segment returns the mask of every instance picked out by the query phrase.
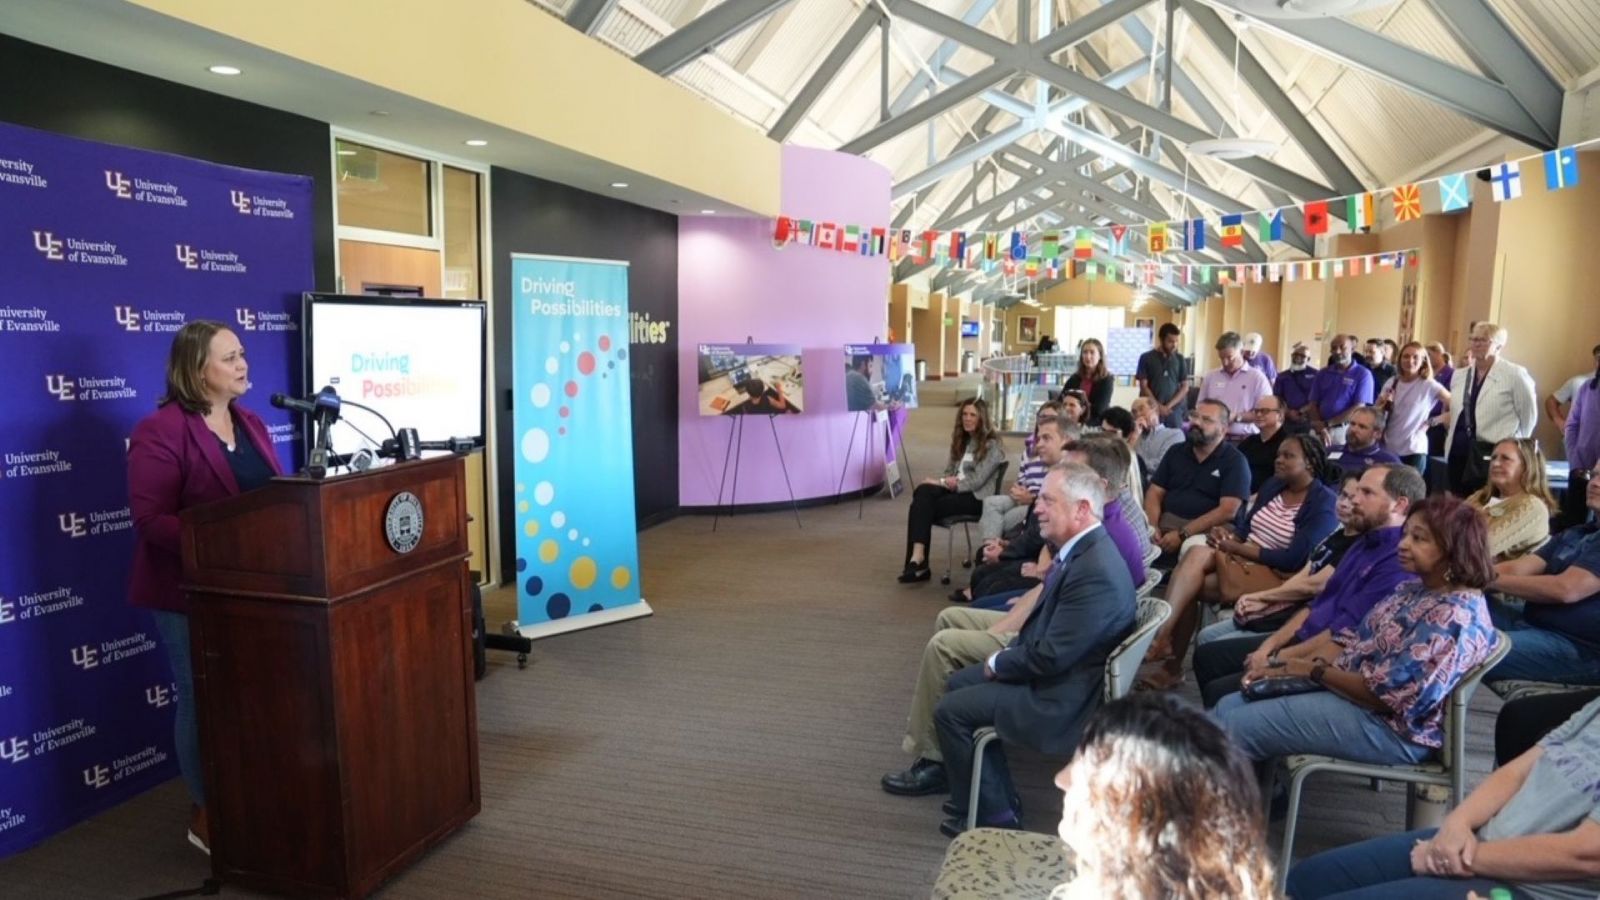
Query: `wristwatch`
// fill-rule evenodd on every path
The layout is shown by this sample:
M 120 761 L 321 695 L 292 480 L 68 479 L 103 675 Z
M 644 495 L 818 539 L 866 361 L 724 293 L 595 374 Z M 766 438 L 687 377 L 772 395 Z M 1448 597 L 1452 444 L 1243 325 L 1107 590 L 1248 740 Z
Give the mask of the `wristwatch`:
M 1323 678 L 1327 667 L 1325 663 L 1319 661 L 1311 669 L 1308 676 L 1312 682 L 1319 684 L 1323 684 Z
M 1190 536 L 1186 525 L 1179 528 L 1180 540 L 1187 540 Z

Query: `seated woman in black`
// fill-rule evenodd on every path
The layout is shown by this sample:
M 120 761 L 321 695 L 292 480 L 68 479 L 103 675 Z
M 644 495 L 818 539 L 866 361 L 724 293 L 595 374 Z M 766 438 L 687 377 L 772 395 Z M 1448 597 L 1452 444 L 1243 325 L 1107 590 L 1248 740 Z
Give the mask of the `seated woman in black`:
M 952 434 L 949 460 L 941 477 L 923 480 L 914 492 L 908 518 L 907 551 L 904 568 L 898 580 L 903 584 L 930 580 L 931 571 L 927 563 L 927 549 L 934 522 L 947 516 L 967 514 L 977 518 L 982 512 L 982 500 L 996 491 L 994 472 L 1006 459 L 999 435 L 990 424 L 987 405 L 983 400 L 968 400 L 960 406 Z

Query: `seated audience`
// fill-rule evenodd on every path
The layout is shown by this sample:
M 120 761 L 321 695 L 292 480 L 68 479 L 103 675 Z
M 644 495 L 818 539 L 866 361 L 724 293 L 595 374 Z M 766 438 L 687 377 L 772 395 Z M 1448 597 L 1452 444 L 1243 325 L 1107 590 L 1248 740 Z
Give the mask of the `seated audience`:
M 1215 346 L 1220 363 L 1219 367 L 1205 374 L 1201 380 L 1196 404 L 1211 400 L 1223 403 L 1231 412 L 1226 437 L 1231 441 L 1238 441 L 1257 431 L 1253 411 L 1261 398 L 1272 393 L 1271 383 L 1261 371 L 1248 365 L 1241 351 L 1242 338 L 1235 332 L 1228 331 L 1219 336 Z
M 908 517 L 906 561 L 898 580 L 903 584 L 930 580 L 931 571 L 927 563 L 927 548 L 935 521 L 953 515 L 981 516 L 983 499 L 995 492 L 994 473 L 1006 459 L 1000 436 L 990 423 L 987 405 L 983 400 L 968 400 L 959 407 L 952 435 L 949 459 L 941 477 L 923 480 L 914 492 Z
M 1058 400 L 1062 407 L 1061 417 L 1070 429 L 1080 431 L 1086 428 L 1089 414 L 1089 401 L 1084 393 L 1075 389 L 1066 389 L 1059 395 Z
M 1126 442 L 1131 440 L 1136 429 L 1136 425 L 1132 413 L 1128 410 L 1121 407 L 1110 407 L 1105 411 L 1101 421 L 1101 428 L 1106 433 L 1115 435 Z
M 1007 491 L 984 498 L 979 523 L 980 543 L 996 539 L 1020 525 L 1033 501 L 1048 466 L 1034 455 L 1038 423 L 1053 420 L 1059 416 L 1060 405 L 1053 403 L 1042 404 L 1035 417 L 1035 430 L 1026 440 L 1017 479 Z
M 1034 507 L 1030 505 L 1020 530 L 1007 537 L 986 541 L 979 549 L 979 564 L 974 566 L 968 588 L 953 592 L 950 599 L 955 602 L 966 602 L 975 597 L 1026 588 L 1038 583 L 1034 567 L 1042 568 L 1053 551 L 1040 534 Z M 1044 419 L 1036 425 L 1034 453 L 1048 467 L 1060 462 L 1065 445 L 1066 427 L 1061 417 Z
M 954 672 L 933 716 L 951 793 L 950 817 L 939 830 L 950 837 L 964 830 L 973 764 L 973 737 L 978 728 L 996 727 L 1001 739 L 1046 754 L 1069 754 L 1090 714 L 1099 706 L 1103 693 L 1103 671 L 1107 656 L 1132 630 L 1135 618 L 1134 586 L 1099 520 L 1105 503 L 1102 478 L 1086 466 L 1065 463 L 1049 472 L 1036 505 L 1042 533 L 1058 550 L 1037 600 L 1014 640 L 982 663 Z M 980 771 L 984 786 L 976 819 L 982 826 L 1021 827 L 1002 748 L 987 753 Z
M 1600 685 L 1600 524 L 1586 524 L 1565 529 L 1533 553 L 1498 565 L 1493 590 L 1524 601 L 1520 610 L 1508 604 L 1495 604 L 1495 623 L 1512 638 L 1512 651 L 1487 675 L 1487 681 L 1514 680 L 1541 681 L 1580 685 Z M 1592 470 L 1585 497 L 1590 510 L 1600 510 L 1600 469 Z
M 1382 435 L 1382 447 L 1407 464 L 1425 473 L 1429 451 L 1428 432 L 1431 426 L 1443 424 L 1446 420 L 1442 412 L 1434 411 L 1448 408 L 1450 397 L 1449 390 L 1435 381 L 1429 357 L 1419 342 L 1411 341 L 1400 350 L 1396 376 L 1386 382 L 1374 404 L 1385 412 L 1385 422 Z
M 1150 478 L 1159 466 L 1163 457 L 1171 447 L 1184 441 L 1185 435 L 1182 429 L 1168 426 L 1162 421 L 1159 404 L 1147 397 L 1138 397 L 1130 407 L 1135 421 L 1135 432 L 1129 439 L 1130 445 L 1134 448 L 1143 469 L 1142 482 L 1139 488 L 1141 496 Z
M 1342 637 L 1342 653 L 1306 658 L 1268 657 L 1245 674 L 1245 692 L 1299 681 L 1312 689 L 1280 696 L 1267 693 L 1252 701 L 1245 693 L 1230 694 L 1217 703 L 1216 717 L 1252 760 L 1263 762 L 1303 752 L 1375 764 L 1416 764 L 1435 754 L 1443 744 L 1443 721 L 1448 698 L 1461 679 L 1493 653 L 1502 638 L 1494 629 L 1482 589 L 1493 576 L 1483 518 L 1461 501 L 1447 495 L 1422 500 L 1408 511 L 1397 553 L 1401 566 L 1419 580 L 1404 582 L 1369 611 L 1352 633 Z M 1410 467 L 1394 470 L 1416 474 Z
M 1055 778 L 1064 795 L 1059 835 L 1075 856 L 1075 873 L 1052 895 L 1055 900 L 1105 900 L 1109 898 L 1140 898 L 1144 900 L 1269 900 L 1278 896 L 1255 778 L 1249 763 L 1210 718 L 1172 695 L 1134 695 L 1106 705 L 1090 720 L 1071 763 Z
M 1400 463 L 1399 457 L 1383 448 L 1380 441 L 1382 430 L 1381 414 L 1375 407 L 1365 406 L 1352 411 L 1347 420 L 1348 424 L 1345 444 L 1331 448 L 1328 455 L 1329 462 L 1341 471 L 1356 474 L 1375 464 Z
M 1595 787 L 1595 772 L 1600 769 L 1600 702 L 1591 702 L 1533 747 L 1490 774 L 1436 829 L 1424 829 L 1369 840 L 1315 855 L 1294 867 L 1288 878 L 1288 893 L 1296 900 L 1319 900 L 1336 897 L 1411 900 L 1495 895 L 1496 888 L 1504 888 L 1510 897 L 1537 900 L 1576 900 L 1600 894 L 1600 794 Z
M 1223 440 L 1231 414 L 1226 404 L 1215 400 L 1200 400 L 1190 415 L 1190 424 L 1185 443 L 1169 450 L 1154 474 L 1145 496 L 1144 509 L 1155 534 L 1155 543 L 1167 554 L 1176 554 L 1184 542 L 1193 536 L 1206 534 L 1210 528 L 1231 522 L 1249 493 L 1249 467 L 1239 450 Z
M 1219 593 L 1222 567 L 1233 566 L 1232 576 L 1275 582 L 1256 589 L 1276 586 L 1304 566 L 1313 547 L 1338 528 L 1335 493 L 1322 482 L 1325 451 L 1318 439 L 1308 434 L 1296 434 L 1281 443 L 1274 477 L 1265 483 L 1248 511 L 1242 510 L 1232 526 L 1217 526 L 1207 536 L 1207 544 L 1186 552 L 1173 571 L 1165 596 L 1173 612 L 1147 653 L 1148 662 L 1142 681 L 1148 688 L 1169 689 L 1181 681 L 1184 655 L 1200 621 L 1200 603 L 1203 599 L 1232 601 Z
M 1106 367 L 1104 347 L 1098 339 L 1090 338 L 1083 341 L 1079 348 L 1078 369 L 1069 377 L 1064 386 L 1064 390 L 1080 392 L 1086 400 L 1088 409 L 1087 415 L 1082 424 L 1098 428 L 1106 409 L 1110 407 L 1114 384 L 1114 379 Z
M 1427 494 L 1421 476 L 1408 466 L 1374 466 L 1354 481 L 1350 513 L 1343 525 L 1357 536 L 1328 574 L 1319 579 L 1320 571 L 1291 579 L 1278 588 L 1243 595 L 1235 607 L 1310 600 L 1274 631 L 1265 635 L 1242 630 L 1226 636 L 1213 632 L 1211 641 L 1203 638 L 1194 655 L 1195 674 L 1207 706 L 1212 706 L 1224 696 L 1238 690 L 1243 672 L 1265 669 L 1270 660 L 1330 658 L 1339 652 L 1346 636 L 1378 602 L 1411 577 L 1399 564 L 1397 553 L 1402 525 L 1410 508 Z
M 1311 402 L 1313 386 L 1319 370 L 1309 365 L 1310 356 L 1308 348 L 1302 343 L 1296 343 L 1292 349 L 1289 368 L 1281 370 L 1274 382 L 1273 393 L 1283 404 L 1285 424 L 1293 430 L 1308 430 L 1310 422 L 1306 411 Z
M 1485 514 L 1488 525 L 1490 551 L 1496 563 L 1523 556 L 1544 543 L 1550 535 L 1550 517 L 1557 507 L 1548 487 L 1545 458 L 1533 439 L 1507 439 L 1496 444 L 1490 460 L 1488 483 L 1468 498 L 1468 503 Z
M 1259 431 L 1240 442 L 1238 446 L 1251 471 L 1251 492 L 1256 493 L 1273 474 L 1279 449 L 1289 432 L 1284 427 L 1282 402 L 1277 396 L 1267 395 L 1257 401 L 1254 411 L 1254 417 Z
M 1303 412 L 1311 429 L 1320 434 L 1330 447 L 1345 443 L 1345 431 L 1348 419 L 1355 410 L 1370 404 L 1375 396 L 1372 372 L 1357 361 L 1355 353 L 1356 340 L 1354 335 L 1336 335 L 1332 342 L 1329 364 L 1318 372 L 1313 382 L 1311 396 Z

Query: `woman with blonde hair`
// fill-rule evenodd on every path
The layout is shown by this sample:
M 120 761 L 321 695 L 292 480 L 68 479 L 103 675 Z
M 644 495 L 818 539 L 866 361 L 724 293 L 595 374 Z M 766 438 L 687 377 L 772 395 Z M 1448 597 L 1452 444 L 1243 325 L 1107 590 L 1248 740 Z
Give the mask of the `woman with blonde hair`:
M 1059 835 L 1075 855 L 1075 874 L 1052 894 L 1052 900 L 1131 898 L 1135 900 L 1198 900 L 1224 897 L 1244 900 L 1278 898 L 1255 773 L 1250 763 L 1212 718 L 1172 694 L 1134 694 L 1104 706 L 1088 724 L 1073 760 L 1055 779 L 1065 796 Z
M 996 493 L 995 472 L 1006 460 L 1000 436 L 991 423 L 986 402 L 980 399 L 964 401 L 958 409 L 952 433 L 948 462 L 940 477 L 925 479 L 914 491 L 908 518 L 906 562 L 898 579 L 902 584 L 928 581 L 932 572 L 927 563 L 927 549 L 934 521 L 955 515 L 982 516 L 984 498 Z
M 1542 545 L 1549 537 L 1549 517 L 1558 508 L 1548 486 L 1545 459 L 1536 441 L 1528 438 L 1504 439 L 1495 445 L 1490 458 L 1488 483 L 1469 497 L 1467 502 L 1486 516 L 1491 554 L 1496 563 L 1520 557 Z
M 1443 425 L 1448 418 L 1437 409 L 1449 410 L 1450 391 L 1434 380 L 1431 360 L 1420 342 L 1412 341 L 1402 347 L 1396 361 L 1396 376 L 1387 381 L 1375 404 L 1386 413 L 1382 437 L 1383 447 L 1408 465 L 1425 473 L 1429 452 L 1428 428 L 1435 425 Z

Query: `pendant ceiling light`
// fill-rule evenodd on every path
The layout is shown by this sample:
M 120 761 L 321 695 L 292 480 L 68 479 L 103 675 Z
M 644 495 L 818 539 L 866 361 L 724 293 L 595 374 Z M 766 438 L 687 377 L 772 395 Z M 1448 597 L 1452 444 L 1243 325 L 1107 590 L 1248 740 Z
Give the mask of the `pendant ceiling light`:
M 1244 137 L 1224 137 L 1219 126 L 1219 135 L 1215 138 L 1191 142 L 1186 146 L 1189 152 L 1197 155 L 1224 160 L 1234 160 L 1269 155 L 1278 149 L 1278 144 L 1268 140 Z M 1232 102 L 1232 124 L 1236 135 L 1242 135 L 1244 131 L 1239 111 L 1239 61 L 1242 33 L 1248 24 L 1241 20 L 1238 24 L 1233 65 Z

